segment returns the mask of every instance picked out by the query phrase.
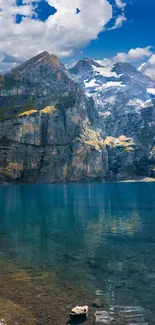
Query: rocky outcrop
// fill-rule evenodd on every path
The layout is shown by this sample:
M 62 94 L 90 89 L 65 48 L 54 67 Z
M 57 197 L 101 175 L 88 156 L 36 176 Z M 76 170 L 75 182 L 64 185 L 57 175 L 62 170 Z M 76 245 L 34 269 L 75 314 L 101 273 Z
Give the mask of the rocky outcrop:
M 0 79 L 0 182 L 42 182 L 75 181 L 84 179 L 115 180 L 132 179 L 136 177 L 155 177 L 155 132 L 154 128 L 155 106 L 148 98 L 144 106 L 128 107 L 126 104 L 123 110 L 123 104 L 109 107 L 108 111 L 103 101 L 102 109 L 96 104 L 94 96 L 85 96 L 84 82 L 77 83 L 77 78 L 71 75 L 55 56 L 44 52 L 22 64 Z M 71 72 L 78 73 L 79 69 L 83 69 L 86 63 L 85 74 L 89 72 L 89 65 L 93 65 L 96 69 L 100 69 L 100 65 L 89 59 L 85 59 L 84 64 L 80 62 Z M 126 71 L 129 75 L 135 73 L 135 67 L 130 73 Z M 93 73 L 92 67 L 90 76 L 92 79 Z

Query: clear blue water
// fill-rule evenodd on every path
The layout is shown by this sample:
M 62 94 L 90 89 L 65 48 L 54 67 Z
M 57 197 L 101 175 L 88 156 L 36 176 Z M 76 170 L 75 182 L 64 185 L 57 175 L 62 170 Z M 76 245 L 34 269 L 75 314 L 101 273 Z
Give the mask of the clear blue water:
M 143 306 L 149 315 L 150 324 L 154 324 L 155 316 L 155 198 L 155 183 L 76 183 L 72 184 L 35 185 L 5 186 L 0 186 L 0 258 L 12 260 L 16 265 L 23 267 L 35 267 L 40 270 L 44 268 L 55 271 L 59 277 L 75 283 L 77 285 L 84 283 L 92 293 L 101 290 L 105 301 L 110 306 Z

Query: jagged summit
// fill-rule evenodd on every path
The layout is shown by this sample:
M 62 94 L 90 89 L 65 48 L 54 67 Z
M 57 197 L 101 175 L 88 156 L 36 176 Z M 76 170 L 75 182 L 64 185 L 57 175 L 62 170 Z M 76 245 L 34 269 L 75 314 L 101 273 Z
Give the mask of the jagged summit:
M 23 70 L 29 68 L 33 68 L 34 66 L 41 65 L 45 65 L 45 64 L 53 67 L 60 68 L 58 67 L 63 67 L 63 65 L 55 55 L 51 54 L 50 55 L 47 51 L 43 51 L 45 52 L 40 53 L 24 62 L 25 63 L 22 63 L 18 66 L 12 69 L 12 72 L 17 71 Z
M 37 108 L 42 108 L 45 102 L 49 104 L 52 101 L 56 101 L 58 96 L 60 96 L 65 92 L 74 91 L 76 87 L 75 83 L 63 64 L 59 60 L 55 55 L 51 54 L 45 51 L 28 60 L 11 70 L 11 72 L 3 76 L 0 82 L 0 106 L 8 106 L 23 105 L 29 101 L 29 99 L 33 99 Z
M 116 72 L 117 74 L 126 73 L 134 73 L 139 74 L 139 72 L 135 66 L 127 62 L 118 62 L 114 64 L 112 70 Z
M 100 61 L 100 62 L 93 60 L 89 58 L 85 58 L 76 63 L 76 65 L 70 69 L 71 73 L 75 74 L 79 74 L 85 72 L 87 69 L 87 73 L 88 72 L 94 71 L 94 73 L 102 71 L 104 74 L 104 72 L 110 70 L 108 71 L 114 72 L 119 75 L 124 73 L 128 74 L 135 73 L 140 75 L 140 73 L 136 68 L 135 66 L 127 62 L 118 62 L 114 64 L 112 64 L 108 66 L 104 65 L 104 62 Z M 95 68 L 101 68 L 101 70 L 97 69 Z
M 85 59 L 78 62 L 71 70 L 75 77 L 85 90 L 87 95 L 94 98 L 95 103 L 99 106 L 101 110 L 106 109 L 110 110 L 114 107 L 123 107 L 123 110 L 131 109 L 131 101 L 138 98 L 139 100 L 144 101 L 149 100 L 151 96 L 149 94 L 152 88 L 155 89 L 155 81 L 152 80 L 147 76 L 138 71 L 135 66 L 127 62 L 118 62 L 114 64 L 107 66 L 104 65 L 104 62 L 99 63 L 90 59 Z
M 84 64 L 85 63 L 90 64 L 88 65 L 98 66 L 96 67 L 103 66 L 96 61 L 90 58 L 83 58 L 83 59 L 78 62 L 80 62 Z
M 102 67 L 102 65 L 101 65 L 97 62 L 89 58 L 85 58 L 83 59 L 76 63 L 76 64 L 72 69 L 71 67 L 70 72 L 74 74 L 78 74 L 82 73 L 82 74 L 90 72 L 93 72 L 93 67 Z

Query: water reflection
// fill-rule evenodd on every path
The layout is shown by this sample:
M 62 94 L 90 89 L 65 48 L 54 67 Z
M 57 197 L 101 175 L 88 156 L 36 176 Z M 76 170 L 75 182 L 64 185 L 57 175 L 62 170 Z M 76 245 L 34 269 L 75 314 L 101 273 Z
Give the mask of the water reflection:
M 52 269 L 61 277 L 74 281 L 78 284 L 84 282 L 92 291 L 103 290 L 106 301 L 110 304 L 122 304 L 133 305 L 133 301 L 137 305 L 142 305 L 151 310 L 155 310 L 153 299 L 155 292 L 155 220 L 154 216 L 155 206 L 155 183 L 117 183 L 113 184 L 82 183 L 78 184 L 69 184 L 22 186 L 0 186 L 0 253 L 2 259 L 7 258 L 22 266 Z

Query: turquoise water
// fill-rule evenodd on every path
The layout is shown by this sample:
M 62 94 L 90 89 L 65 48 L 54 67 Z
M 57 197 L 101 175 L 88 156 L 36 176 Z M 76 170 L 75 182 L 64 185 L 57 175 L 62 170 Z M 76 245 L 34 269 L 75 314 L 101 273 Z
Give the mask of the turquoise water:
M 155 183 L 75 183 L 73 184 L 31 185 L 9 186 L 0 186 L 0 259 L 6 259 L 23 268 L 28 267 L 55 271 L 59 277 L 78 285 L 84 283 L 90 292 L 94 292 L 103 295 L 104 299 L 109 306 L 142 306 L 148 315 L 149 324 L 154 324 L 155 314 L 155 189 Z

